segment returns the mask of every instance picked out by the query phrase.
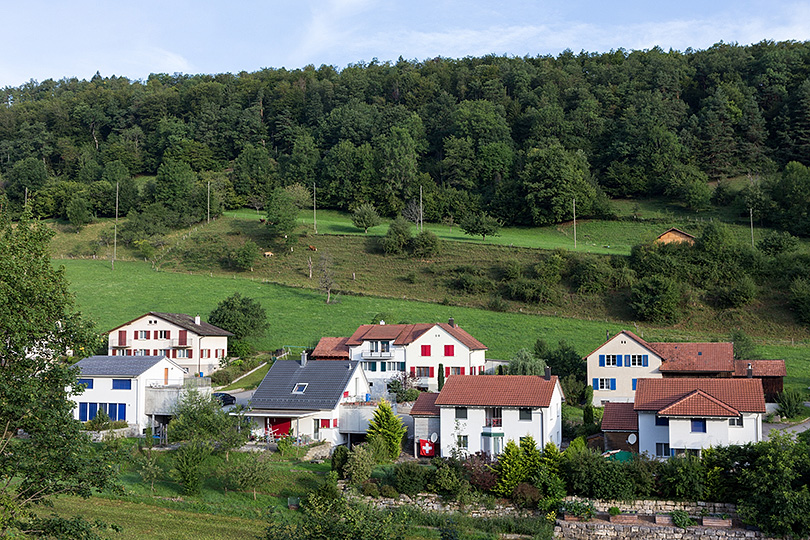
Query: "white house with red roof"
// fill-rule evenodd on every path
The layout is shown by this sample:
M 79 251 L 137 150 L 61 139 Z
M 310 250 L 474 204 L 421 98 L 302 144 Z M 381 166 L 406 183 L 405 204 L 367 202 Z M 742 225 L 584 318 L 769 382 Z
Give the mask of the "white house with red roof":
M 541 450 L 549 441 L 559 447 L 562 436 L 562 423 L 561 410 L 564 396 L 557 377 L 549 374 L 545 376 L 492 375 L 484 376 L 458 376 L 449 378 L 435 400 L 434 406 L 439 409 L 441 454 L 444 458 L 456 452 L 467 454 L 483 452 L 495 457 L 502 452 L 507 441 L 512 440 L 519 444 L 520 438 L 532 436 Z
M 750 378 L 648 378 L 639 380 L 633 406 L 636 417 L 628 414 L 627 404 L 611 404 L 605 408 L 603 419 L 603 430 L 607 426 L 606 433 L 621 433 L 631 439 L 630 434 L 637 434 L 638 452 L 661 458 L 689 453 L 700 454 L 701 450 L 713 446 L 737 445 L 762 441 L 762 418 L 766 409 L 761 379 Z
M 440 436 L 441 429 L 440 416 L 440 410 L 435 404 L 439 393 L 421 392 L 408 414 L 413 418 L 414 430 L 414 455 L 420 457 L 432 457 L 436 455 L 441 447 Z
M 228 338 L 232 333 L 201 320 L 199 316 L 193 317 L 184 314 L 149 312 L 109 331 L 108 356 L 165 356 L 190 372 L 205 376 L 219 368 L 221 360 L 228 355 Z
M 745 365 L 756 365 L 756 369 L 749 372 L 741 368 L 740 361 L 735 362 L 732 342 L 647 342 L 632 332 L 623 331 L 609 339 L 586 357 L 588 380 L 594 389 L 593 405 L 601 406 L 608 402 L 633 402 L 638 382 L 646 378 L 691 377 L 731 378 L 740 377 L 767 378 L 768 389 L 779 389 L 769 394 L 775 396 L 781 389 L 781 379 L 784 375 L 784 360 L 758 360 L 744 361 Z
M 446 380 L 455 375 L 483 374 L 485 367 L 485 352 L 488 348 L 457 325 L 452 318 L 448 323 L 392 324 L 361 325 L 350 338 L 322 338 L 311 356 L 316 359 L 331 360 L 345 359 L 361 362 L 375 395 L 385 391 L 386 383 L 393 378 L 407 374 L 415 378 L 415 386 L 423 390 L 438 391 L 439 371 L 443 371 Z

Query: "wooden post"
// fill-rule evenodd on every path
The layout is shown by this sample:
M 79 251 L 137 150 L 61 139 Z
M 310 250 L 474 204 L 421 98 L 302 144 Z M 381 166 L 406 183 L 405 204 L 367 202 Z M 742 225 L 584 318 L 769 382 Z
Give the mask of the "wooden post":
M 119 183 L 117 180 L 116 185 L 116 196 L 115 211 L 114 234 L 114 249 L 113 256 L 111 262 L 111 269 L 114 270 L 114 264 L 117 254 L 117 227 L 119 208 Z
M 574 244 L 574 248 L 576 251 L 577 246 L 576 227 L 576 200 L 574 197 L 573 202 L 573 222 Z
M 749 210 L 750 221 L 751 237 L 752 248 L 754 248 L 754 240 L 753 219 L 753 213 L 752 206 Z
M 316 185 L 314 181 L 313 184 L 313 217 L 314 229 L 314 233 L 317 234 L 317 228 L 316 207 Z

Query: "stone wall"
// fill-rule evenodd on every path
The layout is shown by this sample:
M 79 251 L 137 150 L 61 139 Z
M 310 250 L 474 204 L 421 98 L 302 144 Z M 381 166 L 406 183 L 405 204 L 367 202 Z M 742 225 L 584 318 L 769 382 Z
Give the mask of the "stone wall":
M 675 510 L 683 510 L 693 517 L 703 514 L 726 514 L 732 518 L 737 518 L 736 508 L 735 504 L 725 503 L 699 502 L 681 502 L 658 500 L 639 500 L 628 502 L 624 501 L 592 500 L 569 496 L 564 500 L 575 501 L 592 502 L 597 512 L 608 512 L 610 507 L 616 506 L 623 512 L 635 512 L 640 515 L 668 514 Z
M 85 431 L 90 437 L 93 442 L 99 442 L 103 440 L 130 437 L 138 437 L 140 434 L 137 427 L 129 426 L 129 427 L 113 430 L 91 431 Z
M 597 522 L 567 522 L 558 520 L 554 530 L 554 537 L 577 540 L 604 539 L 627 540 L 669 540 L 674 538 L 682 540 L 695 540 L 746 539 L 769 539 L 761 533 L 740 529 L 697 527 L 691 527 L 684 529 L 673 527 L 645 525 L 622 525 L 613 523 Z

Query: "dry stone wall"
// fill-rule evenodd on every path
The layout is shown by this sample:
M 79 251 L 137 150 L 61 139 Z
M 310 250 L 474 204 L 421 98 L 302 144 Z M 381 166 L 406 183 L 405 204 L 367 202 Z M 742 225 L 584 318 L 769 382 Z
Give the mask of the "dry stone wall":
M 571 501 L 592 502 L 597 512 L 608 512 L 610 508 L 615 506 L 623 512 L 634 512 L 640 515 L 668 514 L 675 510 L 682 510 L 693 516 L 709 514 L 726 514 L 733 519 L 737 519 L 736 505 L 728 503 L 696 502 L 682 502 L 659 500 L 613 501 L 607 500 L 593 500 L 576 497 L 566 497 L 565 500 Z
M 554 537 L 573 540 L 609 539 L 620 540 L 709 540 L 732 539 L 752 539 L 772 540 L 759 532 L 740 529 L 697 527 L 691 527 L 684 529 L 673 527 L 634 525 L 624 525 L 601 522 L 575 522 L 557 521 L 554 531 Z

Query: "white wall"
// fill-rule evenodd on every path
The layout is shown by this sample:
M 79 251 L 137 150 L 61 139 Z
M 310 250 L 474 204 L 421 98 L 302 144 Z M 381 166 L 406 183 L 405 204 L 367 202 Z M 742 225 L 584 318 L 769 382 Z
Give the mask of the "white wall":
M 743 427 L 730 426 L 727 418 L 718 419 L 706 418 L 706 433 L 692 432 L 691 418 L 669 418 L 669 426 L 655 426 L 655 414 L 650 412 L 639 412 L 639 453 L 648 453 L 650 457 L 655 457 L 656 443 L 669 443 L 671 449 L 699 449 L 722 445 L 737 444 L 762 441 L 761 424 L 761 415 L 756 413 L 748 413 L 743 415 Z
M 634 402 L 635 392 L 632 388 L 632 379 L 649 378 L 662 378 L 660 371 L 661 358 L 625 334 L 619 333 L 587 357 L 587 384 L 592 385 L 595 378 L 616 379 L 616 390 L 599 390 L 594 387 L 593 406 L 602 406 L 604 401 L 627 402 Z M 648 367 L 626 367 L 623 362 L 623 367 L 599 367 L 599 355 L 620 355 L 648 355 Z
M 656 413 L 650 412 L 642 412 L 638 412 L 639 442 L 639 454 L 646 454 L 652 458 L 656 457 L 656 443 L 670 443 L 670 434 L 668 426 L 655 426 Z

